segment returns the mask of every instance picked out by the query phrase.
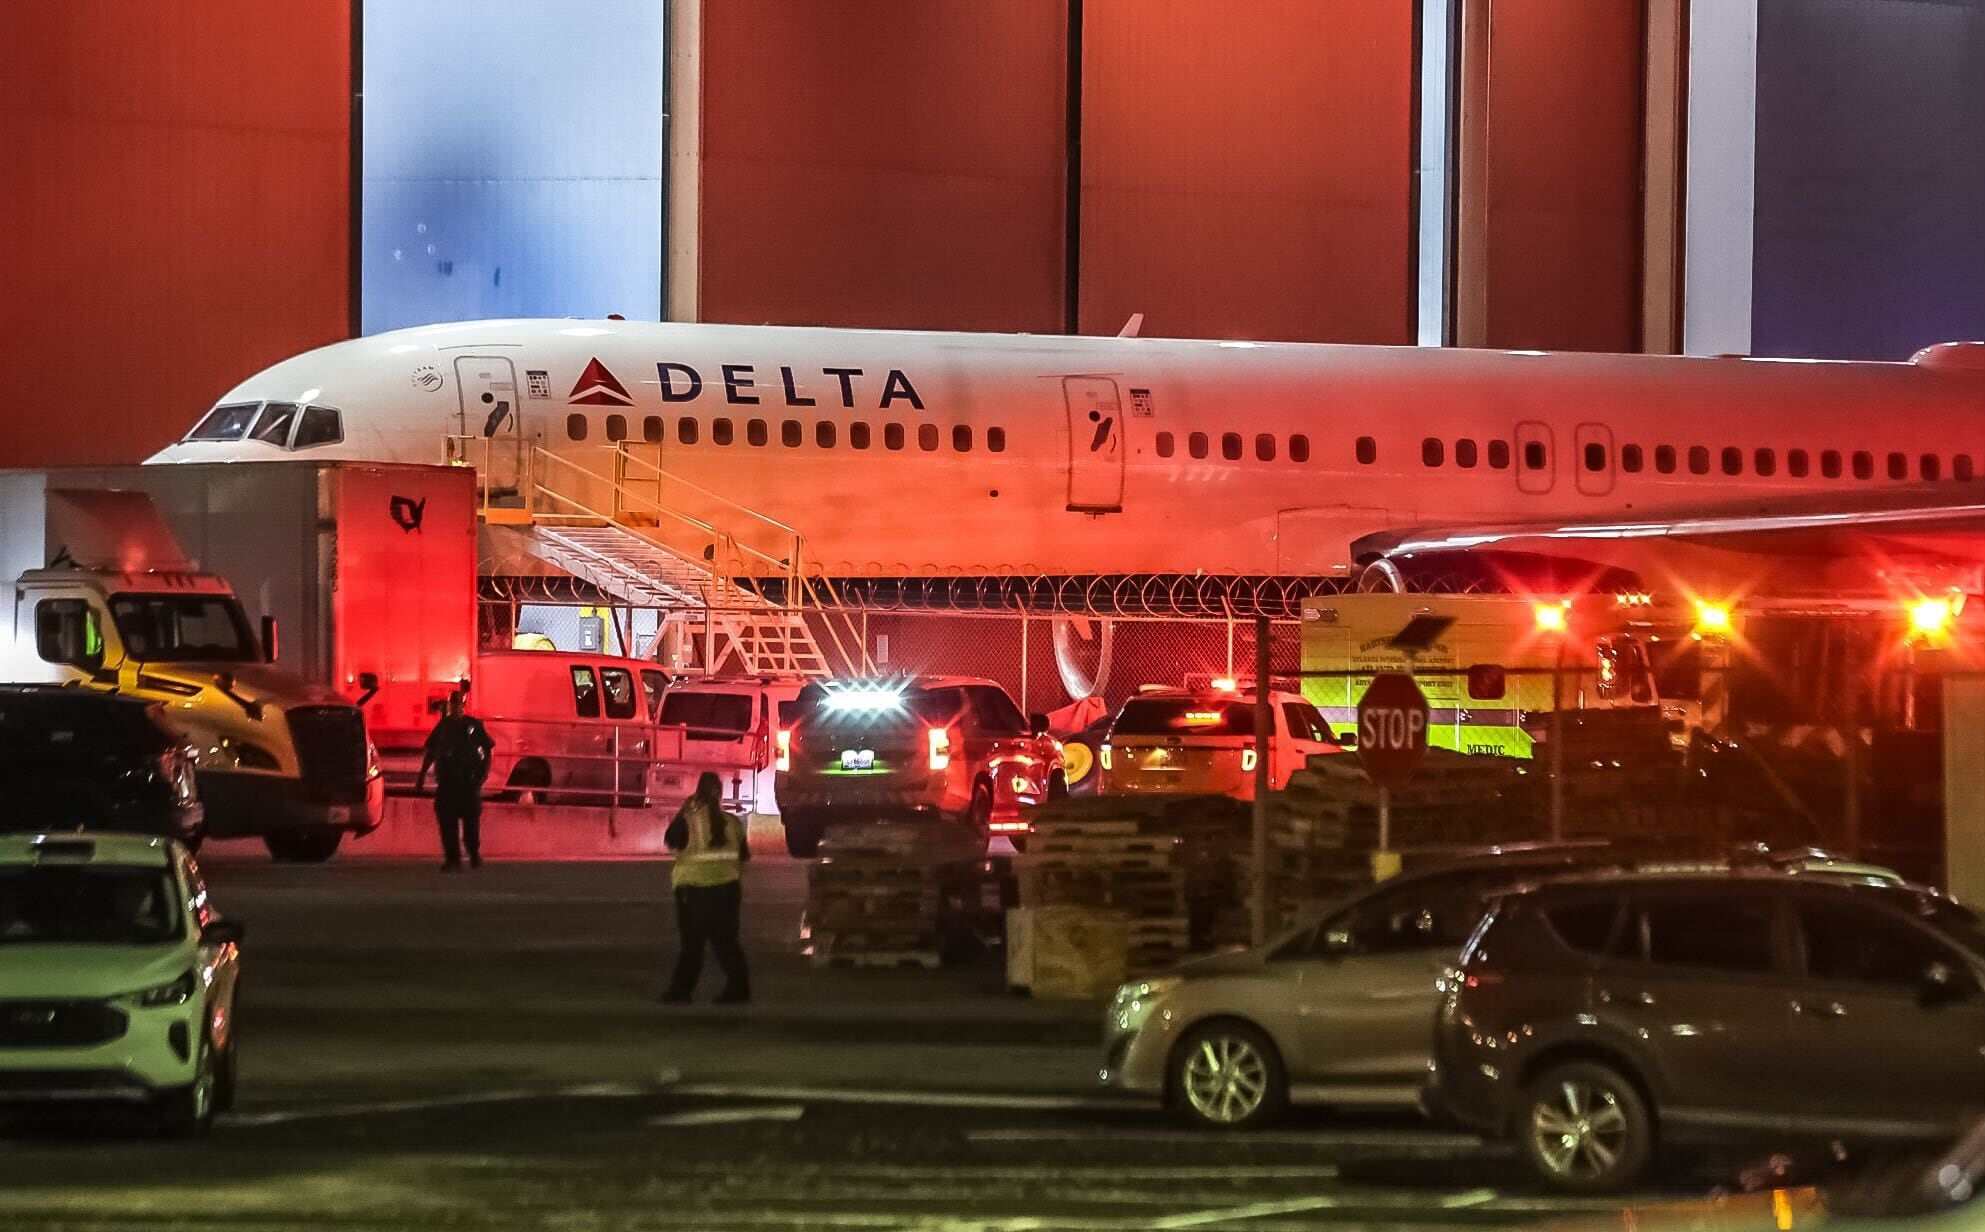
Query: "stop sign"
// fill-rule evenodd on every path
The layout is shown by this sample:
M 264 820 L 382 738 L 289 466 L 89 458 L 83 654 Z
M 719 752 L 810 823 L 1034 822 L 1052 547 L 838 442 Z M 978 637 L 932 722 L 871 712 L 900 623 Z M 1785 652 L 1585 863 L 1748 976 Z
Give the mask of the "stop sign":
M 1362 766 L 1374 784 L 1393 789 L 1402 788 L 1424 757 L 1428 746 L 1429 708 L 1425 696 L 1412 678 L 1395 672 L 1376 676 L 1358 706 L 1358 752 Z

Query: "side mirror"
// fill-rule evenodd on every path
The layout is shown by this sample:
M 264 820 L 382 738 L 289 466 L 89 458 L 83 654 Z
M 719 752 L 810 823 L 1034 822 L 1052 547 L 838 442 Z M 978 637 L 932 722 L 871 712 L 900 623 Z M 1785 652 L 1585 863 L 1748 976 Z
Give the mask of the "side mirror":
M 1031 713 L 1028 719 L 1030 733 L 1037 736 L 1047 734 L 1049 730 L 1049 721 L 1046 715 L 1041 713 Z
M 1342 747 L 1348 749 L 1355 749 L 1358 745 L 1358 736 L 1355 730 L 1335 733 L 1336 742 Z
M 278 638 L 279 632 L 277 619 L 271 615 L 264 615 L 261 619 L 260 630 L 264 661 L 271 664 L 275 663 L 278 657 L 279 642 Z
M 200 943 L 204 946 L 217 946 L 225 944 L 241 944 L 245 939 L 245 925 L 240 921 L 228 919 L 216 919 L 205 925 L 201 932 Z

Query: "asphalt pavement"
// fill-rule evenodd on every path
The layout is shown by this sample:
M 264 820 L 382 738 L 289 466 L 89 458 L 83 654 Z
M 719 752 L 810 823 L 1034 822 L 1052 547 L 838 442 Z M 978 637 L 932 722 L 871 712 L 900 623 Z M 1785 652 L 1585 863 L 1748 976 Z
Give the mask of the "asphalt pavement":
M 245 921 L 240 1105 L 201 1143 L 159 1141 L 138 1118 L 91 1111 L 0 1122 L 0 1228 L 457 1229 L 1249 1229 L 1513 1225 L 1589 1214 L 1617 1221 L 1618 1201 L 1555 1198 L 1524 1187 L 1512 1162 L 1476 1141 L 1407 1119 L 1357 1120 L 1305 1114 L 1267 1133 L 1219 1136 L 1174 1128 L 1156 1108 L 1095 1090 L 1097 1006 L 1035 1002 L 1003 992 L 994 962 L 931 971 L 814 969 L 797 952 L 805 866 L 778 858 L 751 864 L 744 899 L 756 998 L 750 1007 L 665 1007 L 656 1002 L 672 934 L 662 862 L 498 864 L 455 876 L 425 865 L 344 859 L 322 867 L 279 866 L 221 846 L 205 862 L 220 909 Z

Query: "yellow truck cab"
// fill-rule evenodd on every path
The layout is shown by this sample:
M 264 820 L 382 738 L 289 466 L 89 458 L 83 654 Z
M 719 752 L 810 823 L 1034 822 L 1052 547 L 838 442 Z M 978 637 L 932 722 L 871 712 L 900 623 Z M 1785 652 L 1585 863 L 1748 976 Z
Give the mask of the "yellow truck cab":
M 0 577 L 12 592 L 10 609 L 0 616 L 0 680 L 74 686 L 160 703 L 162 716 L 190 745 L 209 838 L 260 837 L 277 860 L 328 860 L 346 834 L 365 834 L 378 826 L 385 787 L 359 708 L 343 697 L 271 667 L 275 622 L 267 620 L 259 638 L 227 580 L 199 570 L 182 552 L 145 493 L 51 488 L 42 472 L 0 473 Z
M 1252 687 L 1150 688 L 1125 701 L 1099 750 L 1100 794 L 1186 793 L 1227 795 L 1253 799 L 1260 747 L 1256 737 L 1256 695 Z M 1280 790 L 1310 756 L 1344 752 L 1315 707 L 1298 693 L 1270 689 L 1269 698 L 1272 723 L 1267 755 L 1271 788 Z

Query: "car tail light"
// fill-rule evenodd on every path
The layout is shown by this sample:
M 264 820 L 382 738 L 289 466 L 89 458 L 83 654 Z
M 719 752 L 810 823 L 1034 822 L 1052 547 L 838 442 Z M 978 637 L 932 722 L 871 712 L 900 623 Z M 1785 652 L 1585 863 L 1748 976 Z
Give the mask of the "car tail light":
M 1112 770 L 1112 746 L 1104 742 L 1099 748 L 1098 752 L 1100 767 L 1105 771 Z
M 791 731 L 786 729 L 780 729 L 775 732 L 775 770 L 783 772 L 791 770 Z
M 1245 773 L 1250 773 L 1254 771 L 1258 763 L 1258 755 L 1255 746 L 1248 746 L 1243 749 L 1241 757 L 1241 770 Z
M 1467 988 L 1493 987 L 1502 984 L 1505 978 L 1502 972 L 1491 970 L 1478 970 L 1467 974 L 1464 978 L 1464 983 Z
M 929 768 L 933 771 L 945 770 L 949 767 L 951 752 L 950 734 L 947 728 L 933 727 L 928 729 Z

